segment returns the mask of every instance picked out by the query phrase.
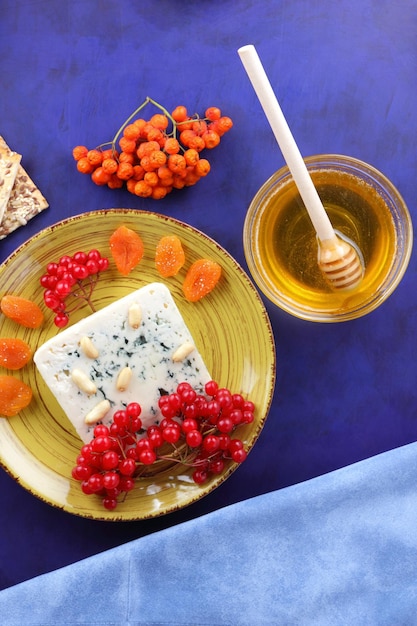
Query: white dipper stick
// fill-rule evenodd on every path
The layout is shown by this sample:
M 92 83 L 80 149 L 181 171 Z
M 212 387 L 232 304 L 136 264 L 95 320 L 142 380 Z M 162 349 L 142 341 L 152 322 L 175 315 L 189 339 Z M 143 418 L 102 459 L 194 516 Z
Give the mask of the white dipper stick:
M 363 268 L 357 252 L 348 242 L 337 237 L 294 139 L 257 53 L 253 45 L 247 45 L 239 48 L 238 53 L 271 127 L 309 215 L 319 240 L 319 266 L 336 289 L 354 288 L 363 277 Z

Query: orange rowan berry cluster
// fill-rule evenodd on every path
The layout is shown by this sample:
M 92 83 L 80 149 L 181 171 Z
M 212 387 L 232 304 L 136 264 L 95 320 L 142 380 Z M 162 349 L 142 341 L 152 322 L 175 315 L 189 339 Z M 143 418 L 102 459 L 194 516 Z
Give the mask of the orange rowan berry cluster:
M 219 107 L 208 107 L 203 118 L 196 115 L 190 116 L 185 106 L 177 106 L 171 113 L 148 97 L 122 126 L 112 141 L 90 150 L 84 146 L 76 146 L 72 152 L 79 172 L 90 175 L 96 185 L 106 185 L 112 189 L 126 187 L 132 194 L 145 198 L 161 199 L 173 190 L 193 185 L 210 172 L 210 162 L 201 156 L 202 150 L 215 148 L 220 142 L 221 137 L 234 126 L 231 117 L 223 116 Z M 147 120 L 142 117 L 137 117 L 142 108 L 149 103 L 157 107 L 161 112 L 155 113 Z

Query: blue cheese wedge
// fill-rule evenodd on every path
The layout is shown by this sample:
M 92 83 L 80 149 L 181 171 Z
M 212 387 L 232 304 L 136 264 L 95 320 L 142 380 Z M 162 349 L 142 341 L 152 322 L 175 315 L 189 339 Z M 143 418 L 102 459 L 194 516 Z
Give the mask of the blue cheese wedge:
M 167 287 L 159 283 L 152 283 L 120 299 L 73 325 L 45 343 L 35 352 L 34 361 L 45 382 L 84 442 L 90 442 L 96 423 L 108 424 L 116 410 L 124 408 L 129 402 L 138 402 L 142 408 L 141 419 L 145 428 L 162 420 L 157 403 L 161 395 L 174 391 L 179 383 L 186 381 L 202 393 L 205 384 L 211 377 L 188 329 Z

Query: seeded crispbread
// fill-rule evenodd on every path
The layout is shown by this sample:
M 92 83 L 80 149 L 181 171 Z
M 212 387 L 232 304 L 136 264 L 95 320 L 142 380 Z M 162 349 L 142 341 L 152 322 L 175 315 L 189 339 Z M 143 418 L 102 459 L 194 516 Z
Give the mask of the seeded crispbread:
M 0 222 L 0 239 L 4 238 L 9 234 L 21 226 L 26 225 L 28 221 L 49 206 L 48 202 L 22 166 L 20 166 L 20 158 L 13 187 L 10 193 L 3 218 Z M 9 147 L 3 138 L 0 135 L 0 150 L 10 155 L 16 154 Z
M 17 154 L 6 147 L 0 146 L 0 224 L 4 216 L 15 181 L 20 163 L 21 155 Z

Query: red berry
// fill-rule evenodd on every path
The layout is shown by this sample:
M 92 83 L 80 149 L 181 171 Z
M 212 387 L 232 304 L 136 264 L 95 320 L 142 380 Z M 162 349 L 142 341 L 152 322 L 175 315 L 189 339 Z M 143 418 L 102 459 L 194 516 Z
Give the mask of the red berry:
M 220 432 L 224 433 L 228 433 L 232 432 L 234 426 L 233 422 L 231 418 L 227 416 L 223 416 L 218 419 L 217 423 L 217 427 Z
M 130 421 L 126 411 L 124 410 L 119 410 L 114 413 L 113 418 L 114 423 L 121 427 L 125 427 L 129 426 Z
M 126 413 L 131 417 L 132 417 L 136 418 L 140 416 L 141 412 L 141 408 L 140 404 L 135 402 L 132 402 L 127 405 L 126 409 Z
M 206 481 L 208 477 L 208 473 L 206 470 L 202 469 L 198 469 L 193 472 L 193 473 L 192 477 L 195 483 L 198 484 L 202 484 Z
M 88 271 L 88 274 L 91 275 L 97 274 L 99 270 L 99 267 L 98 262 L 92 259 L 88 259 L 85 265 Z
M 237 439 L 234 439 L 230 440 L 228 448 L 231 454 L 236 451 L 239 450 L 243 449 L 243 443 L 241 440 Z
M 119 487 L 120 491 L 126 492 L 131 491 L 134 487 L 135 483 L 133 478 L 129 476 L 122 476 L 120 480 Z
M 119 470 L 122 475 L 127 476 L 132 476 L 136 468 L 136 464 L 134 460 L 129 458 L 122 460 L 119 465 Z
M 89 273 L 88 268 L 84 265 L 76 265 L 73 269 L 72 271 L 73 275 L 76 280 L 83 280 L 88 277 Z
M 102 490 L 103 488 L 103 480 L 102 475 L 98 473 L 95 473 L 91 475 L 87 481 L 88 487 L 91 491 L 93 493 L 95 493 Z
M 116 498 L 113 498 L 107 497 L 103 499 L 103 506 L 108 510 L 114 510 L 117 506 L 118 503 Z
M 103 487 L 106 489 L 114 489 L 118 487 L 120 480 L 120 478 L 119 474 L 114 471 L 107 471 L 103 476 L 102 481 L 103 479 Z
M 224 469 L 225 465 L 225 461 L 221 458 L 217 458 L 213 460 L 212 460 L 209 465 L 209 471 L 215 474 L 217 474 L 221 473 Z
M 100 425 L 95 426 L 93 432 L 95 437 L 103 436 L 107 436 L 109 433 L 109 429 L 106 425 L 102 424 L 98 424 Z
M 182 430 L 185 434 L 189 432 L 198 428 L 198 425 L 196 419 L 192 418 L 188 418 L 184 419 L 181 425 Z
M 193 448 L 196 448 L 200 446 L 203 440 L 203 436 L 199 430 L 192 430 L 186 433 L 186 444 Z
M 181 433 L 181 429 L 179 425 L 174 422 L 172 424 L 165 427 L 162 431 L 162 436 L 164 440 L 170 443 L 177 443 L 180 437 Z
M 109 260 L 106 258 L 100 258 L 97 262 L 99 270 L 100 271 L 105 271 L 109 266 Z
M 150 465 L 154 463 L 157 457 L 156 458 L 156 453 L 151 449 L 146 450 L 146 449 L 141 452 L 140 451 L 139 458 L 140 462 L 146 465 Z
M 62 300 L 52 291 L 48 289 L 44 293 L 44 299 L 45 305 L 49 308 L 53 310 L 56 310 L 62 304 Z
M 59 265 L 65 267 L 70 263 L 72 262 L 72 258 L 68 255 L 63 255 L 59 260 Z
M 66 296 L 70 293 L 71 289 L 71 285 L 69 281 L 67 280 L 61 279 L 61 280 L 57 282 L 55 289 L 56 294 L 59 296 Z
M 119 456 L 115 451 L 111 450 L 109 450 L 103 455 L 102 460 L 102 466 L 103 470 L 108 470 L 115 469 L 119 464 Z
M 93 439 L 91 444 L 94 452 L 104 452 L 111 449 L 111 441 L 110 437 L 106 436 L 100 436 Z
M 218 388 L 217 382 L 213 381 L 213 380 L 208 382 L 205 385 L 205 393 L 206 391 L 207 395 L 215 397 L 214 396 L 216 395 Z
M 72 477 L 77 480 L 79 481 L 83 481 L 87 479 L 91 476 L 93 469 L 87 465 L 78 465 L 73 468 L 72 473 Z
M 81 265 L 85 264 L 85 263 L 87 259 L 88 258 L 86 253 L 82 251 L 77 251 L 73 256 L 73 261 L 78 264 Z
M 219 438 L 215 435 L 207 435 L 203 440 L 203 449 L 206 451 L 210 454 L 215 452 L 219 449 L 220 445 L 220 443 Z
M 237 463 L 241 463 L 246 460 L 247 456 L 247 454 L 245 450 L 243 449 L 242 449 L 234 451 L 231 455 L 233 461 Z
M 57 275 L 58 265 L 57 263 L 48 263 L 46 267 L 47 273 L 51 275 L 51 276 L 55 276 Z
M 100 252 L 96 249 L 93 249 L 89 251 L 87 255 L 88 260 L 98 261 L 101 257 L 101 256 Z
M 63 313 L 57 313 L 57 314 L 54 319 L 54 322 L 56 326 L 60 328 L 64 327 L 68 324 L 69 320 L 69 318 L 67 314 Z

